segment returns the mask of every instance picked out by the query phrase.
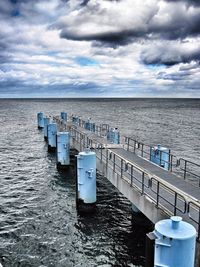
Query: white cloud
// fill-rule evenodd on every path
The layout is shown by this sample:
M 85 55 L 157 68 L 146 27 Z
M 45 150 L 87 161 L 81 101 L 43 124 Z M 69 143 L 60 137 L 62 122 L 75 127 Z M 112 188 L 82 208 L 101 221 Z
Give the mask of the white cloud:
M 200 38 L 195 34 L 195 28 L 190 28 L 187 23 L 195 21 L 199 12 L 199 7 L 189 7 L 180 1 L 175 3 L 155 0 L 135 0 L 134 5 L 132 0 L 117 1 L 97 0 L 89 1 L 87 5 L 81 6 L 82 1 L 72 1 L 65 3 L 60 0 L 50 1 L 21 2 L 17 5 L 20 15 L 1 19 L 0 40 L 0 82 L 9 83 L 14 81 L 18 84 L 27 85 L 27 90 L 32 86 L 60 85 L 81 87 L 85 85 L 94 84 L 98 94 L 121 95 L 126 96 L 139 95 L 168 94 L 174 88 L 178 87 L 180 92 L 190 95 L 190 89 L 195 88 L 196 95 L 199 95 L 199 82 Z M 183 28 L 184 38 L 178 38 L 166 39 L 166 33 L 169 29 L 176 30 L 182 19 L 185 23 Z M 6 11 L 8 16 L 14 7 L 2 0 L 4 13 Z M 79 58 L 88 61 L 95 62 L 95 64 L 86 64 L 79 62 Z M 127 42 L 121 44 L 120 37 Z M 176 17 L 177 12 L 174 8 L 178 9 L 179 16 Z M 60 34 L 67 38 L 60 38 Z

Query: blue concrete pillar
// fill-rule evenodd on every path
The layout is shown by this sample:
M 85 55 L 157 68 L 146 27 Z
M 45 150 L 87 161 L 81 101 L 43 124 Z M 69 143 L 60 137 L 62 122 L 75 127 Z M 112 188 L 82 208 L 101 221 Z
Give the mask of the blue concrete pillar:
M 66 123 L 67 121 L 67 113 L 65 112 L 61 112 L 61 119 L 65 121 Z
M 162 167 L 167 170 L 169 170 L 170 166 L 170 150 L 168 148 L 164 147 L 162 147 L 159 143 L 158 145 L 152 148 L 151 147 L 150 154 L 150 161 L 151 161 L 156 164 Z
M 89 130 L 90 132 L 91 130 L 91 126 L 92 128 L 91 123 L 91 118 L 87 118 L 89 119 L 85 122 L 85 129 Z
M 84 152 L 80 152 L 77 157 L 77 205 L 78 209 L 82 211 L 91 211 L 94 209 L 96 201 L 96 153 L 90 151 L 90 149 L 88 149 Z
M 77 116 L 72 116 L 72 121 L 73 123 L 78 125 L 79 123 L 79 117 Z
M 44 139 L 47 140 L 48 140 L 48 132 L 47 128 L 49 123 L 50 123 L 50 118 L 46 117 L 44 119 Z
M 37 113 L 38 129 L 39 127 L 39 129 L 44 128 L 44 116 L 43 112 L 41 112 Z
M 57 135 L 57 167 L 64 168 L 70 165 L 70 136 L 69 132 L 58 132 Z
M 118 128 L 110 128 L 108 131 L 107 136 L 107 140 L 112 144 L 120 144 L 120 134 L 118 130 Z
M 196 231 L 194 227 L 188 223 L 183 221 L 181 217 L 174 216 L 170 219 L 162 220 L 155 224 L 155 228 L 154 233 L 156 237 L 155 241 L 154 262 L 154 267 L 160 266 L 175 267 L 194 267 L 195 253 L 196 235 Z
M 57 128 L 57 124 L 55 123 L 49 123 L 47 127 L 48 133 L 48 150 L 51 151 L 55 151 L 56 149 L 56 140 Z

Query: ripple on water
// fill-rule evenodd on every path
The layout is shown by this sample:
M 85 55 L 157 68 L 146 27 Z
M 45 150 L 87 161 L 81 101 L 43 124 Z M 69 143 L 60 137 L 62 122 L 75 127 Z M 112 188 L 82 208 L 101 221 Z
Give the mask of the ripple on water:
M 90 105 L 82 101 L 76 100 L 72 101 L 62 100 L 58 101 L 52 100 L 30 101 L 0 100 L 0 120 L 1 124 L 0 139 L 0 160 L 1 164 L 0 181 L 0 261 L 4 267 L 56 267 L 82 267 L 140 266 L 144 266 L 144 246 L 145 232 L 150 230 L 143 227 L 132 227 L 130 203 L 103 177 L 97 174 L 98 200 L 96 213 L 91 216 L 81 216 L 76 214 L 75 191 L 75 173 L 73 169 L 68 173 L 57 171 L 55 155 L 47 153 L 47 146 L 44 140 L 42 131 L 38 131 L 36 123 L 36 113 L 41 110 L 47 113 L 58 114 L 61 110 L 65 110 L 69 113 L 81 114 L 85 119 L 92 114 L 95 122 L 99 123 L 108 123 L 112 120 L 112 125 L 120 128 L 122 134 L 129 134 L 148 144 L 160 144 L 167 145 L 180 155 L 185 155 L 199 159 L 198 143 L 200 132 L 200 115 L 199 102 L 190 102 L 191 110 L 182 102 L 147 100 L 117 101 L 90 101 Z

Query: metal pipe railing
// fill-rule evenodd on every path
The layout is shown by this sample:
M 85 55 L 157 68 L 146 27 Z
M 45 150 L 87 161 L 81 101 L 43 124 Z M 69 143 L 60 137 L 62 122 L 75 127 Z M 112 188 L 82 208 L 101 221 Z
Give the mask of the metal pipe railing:
M 169 171 L 174 172 L 185 179 L 196 179 L 198 183 L 198 184 L 200 188 L 200 164 L 198 164 L 182 158 L 179 158 L 171 153 L 169 150 L 169 153 L 168 153 L 164 151 L 160 151 L 160 163 L 165 162 L 163 163 L 167 163 L 169 166 Z M 151 159 L 151 150 L 155 148 L 153 147 L 137 141 L 129 137 L 125 137 L 125 148 L 126 150 L 138 155 L 149 160 Z M 162 157 L 163 154 L 167 154 L 169 157 L 169 161 L 163 160 Z
M 164 208 L 164 210 L 168 212 L 169 215 L 177 215 L 177 213 L 187 216 L 190 219 L 197 225 L 198 239 L 200 238 L 200 203 L 191 199 L 188 202 L 188 196 L 185 198 L 183 193 L 179 190 L 160 179 L 155 177 L 149 177 L 149 174 L 132 163 L 126 160 L 116 153 L 107 148 L 103 148 L 103 144 L 96 143 L 90 138 L 86 134 L 82 133 L 77 129 L 71 127 L 71 134 L 76 142 L 81 144 L 82 149 L 87 146 L 85 140 L 87 137 L 87 145 L 91 146 L 96 152 L 97 156 L 101 162 L 106 163 L 106 168 L 111 167 L 114 172 L 119 174 L 121 179 L 123 179 L 130 184 L 131 187 L 135 187 L 144 195 L 148 196 L 155 204 L 159 208 Z

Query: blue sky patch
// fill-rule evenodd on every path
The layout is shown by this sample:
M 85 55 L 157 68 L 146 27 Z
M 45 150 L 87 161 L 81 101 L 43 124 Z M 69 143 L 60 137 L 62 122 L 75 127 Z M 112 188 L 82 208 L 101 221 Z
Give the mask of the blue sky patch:
M 150 65 L 145 65 L 148 69 L 155 70 L 159 70 L 165 68 L 166 68 L 164 64 L 148 64 Z
M 90 58 L 84 57 L 76 57 L 75 60 L 76 63 L 81 66 L 96 66 L 100 64 L 97 62 L 97 61 Z

